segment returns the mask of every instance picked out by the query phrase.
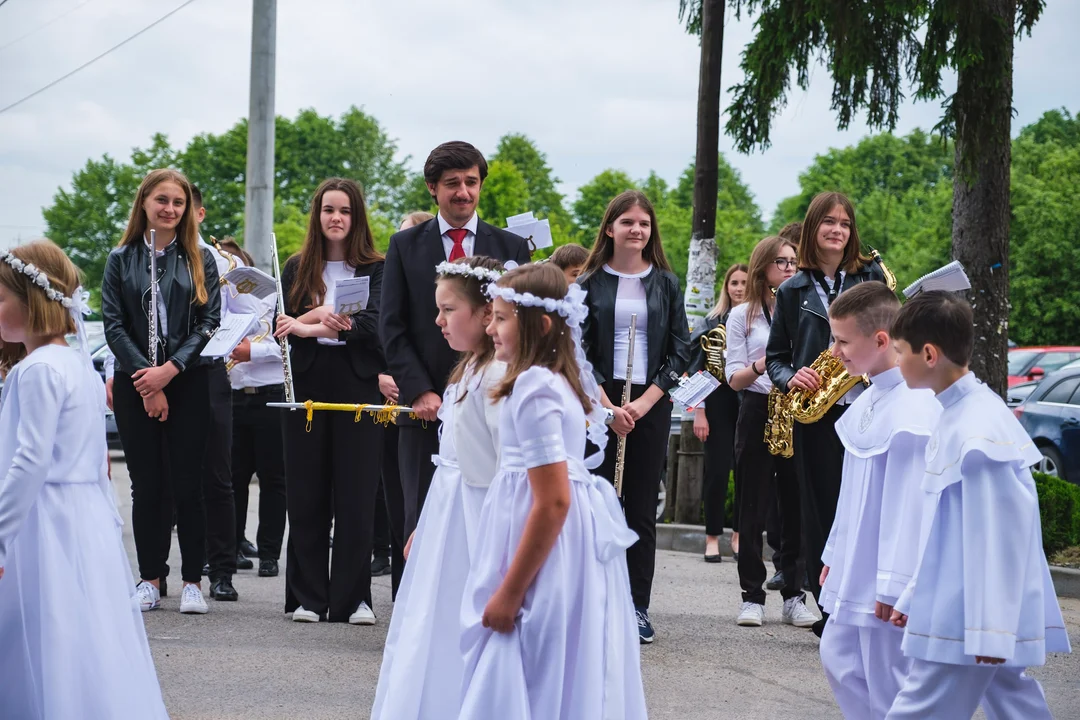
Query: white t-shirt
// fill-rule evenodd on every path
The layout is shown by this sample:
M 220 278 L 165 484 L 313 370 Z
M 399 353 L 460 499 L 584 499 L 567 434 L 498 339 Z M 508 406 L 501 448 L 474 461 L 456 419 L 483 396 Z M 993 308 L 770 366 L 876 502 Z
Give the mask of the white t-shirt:
M 353 277 L 356 269 L 348 265 L 343 261 L 327 261 L 324 265 L 322 276 L 323 281 L 326 287 L 326 291 L 323 305 L 333 308 L 335 300 L 335 286 L 337 281 Z M 334 346 L 345 345 L 345 342 L 339 340 L 320 337 L 317 341 L 321 344 Z
M 643 385 L 647 383 L 648 333 L 648 313 L 646 293 L 643 279 L 652 272 L 652 265 L 640 273 L 628 274 L 617 272 L 605 264 L 604 271 L 619 278 L 614 314 L 614 348 L 612 377 L 616 380 L 625 380 L 628 358 L 630 321 L 632 313 L 637 315 L 634 348 L 634 356 L 632 384 Z

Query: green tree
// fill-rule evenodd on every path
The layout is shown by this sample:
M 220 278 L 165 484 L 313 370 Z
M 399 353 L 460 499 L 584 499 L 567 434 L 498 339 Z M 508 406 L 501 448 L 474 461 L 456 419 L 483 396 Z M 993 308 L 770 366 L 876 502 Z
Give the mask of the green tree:
M 925 100 L 943 97 L 942 72 L 951 68 L 957 72 L 957 91 L 945 99 L 940 131 L 955 137 L 955 160 L 958 182 L 953 183 L 953 255 L 967 267 L 973 286 L 976 343 L 972 369 L 1000 393 L 1005 389 L 1009 275 L 1009 257 L 1010 135 L 1012 104 L 1012 68 L 1014 36 L 1032 28 L 1044 6 L 1044 0 L 734 0 L 737 11 L 757 12 L 755 37 L 742 54 L 743 82 L 735 86 L 727 129 L 741 151 L 769 145 L 772 118 L 784 106 L 793 74 L 801 89 L 808 89 L 811 63 L 820 59 L 826 63 L 833 81 L 832 104 L 839 128 L 847 128 L 855 112 L 865 110 L 870 127 L 894 129 L 907 78 L 915 87 L 914 97 Z
M 547 158 L 528 137 L 522 134 L 508 134 L 500 138 L 495 154 L 490 158 L 491 162 L 501 162 L 513 164 L 520 173 L 526 185 L 528 209 L 533 211 L 541 218 L 566 213 L 563 204 L 563 196 L 555 189 L 559 181 L 547 163 Z
M 485 221 L 498 227 L 504 227 L 506 218 L 529 210 L 529 189 L 522 174 L 515 164 L 507 161 L 496 160 L 489 163 L 488 174 L 480 194 L 477 212 Z
M 584 244 L 590 248 L 598 233 L 607 206 L 614 197 L 627 189 L 637 189 L 637 184 L 622 170 L 606 169 L 579 188 L 578 196 L 573 205 L 573 218 Z

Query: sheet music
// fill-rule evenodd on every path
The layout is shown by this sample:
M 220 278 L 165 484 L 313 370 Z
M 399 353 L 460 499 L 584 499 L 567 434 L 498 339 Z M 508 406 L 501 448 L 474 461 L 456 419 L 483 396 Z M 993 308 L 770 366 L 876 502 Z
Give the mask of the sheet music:
M 971 285 L 962 265 L 959 261 L 954 261 L 944 266 L 923 276 L 906 288 L 903 292 L 904 296 L 909 299 L 919 292 L 937 290 L 952 291 L 952 292 L 969 289 Z
M 248 266 L 239 266 L 228 272 L 223 277 L 226 281 L 234 286 L 238 294 L 250 294 L 260 299 L 265 298 L 276 292 L 276 285 L 273 277 L 257 268 Z
M 532 250 L 553 246 L 553 239 L 551 233 L 549 219 L 537 220 L 531 211 L 506 218 L 507 231 L 521 237 L 530 239 Z
M 709 395 L 719 387 L 721 383 L 713 375 L 703 370 L 690 377 L 681 379 L 678 388 L 670 392 L 671 399 L 682 405 L 688 410 L 692 410 L 704 400 Z
M 218 329 L 199 355 L 210 358 L 222 358 L 230 354 L 258 323 L 258 316 L 254 314 L 236 313 L 228 313 L 223 319 Z
M 345 315 L 352 315 L 366 309 L 369 297 L 370 277 L 352 277 L 336 281 L 334 289 L 334 301 L 335 313 Z

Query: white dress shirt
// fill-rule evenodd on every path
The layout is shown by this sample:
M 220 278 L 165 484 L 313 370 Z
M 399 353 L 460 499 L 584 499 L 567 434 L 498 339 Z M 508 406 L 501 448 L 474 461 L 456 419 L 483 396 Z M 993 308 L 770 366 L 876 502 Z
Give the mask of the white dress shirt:
M 462 227 L 468 231 L 462 243 L 466 258 L 474 255 L 475 241 L 476 233 L 478 225 L 478 215 L 474 212 L 471 219 Z M 447 233 L 448 230 L 453 229 L 452 225 L 444 219 L 440 212 L 437 216 L 444 249 L 447 260 L 449 260 L 453 247 L 454 243 L 452 239 Z
M 619 278 L 614 314 L 614 345 L 612 378 L 616 380 L 626 380 L 626 370 L 628 362 L 630 315 L 636 314 L 633 373 L 632 384 L 643 385 L 647 383 L 648 341 L 648 310 L 646 292 L 643 279 L 652 272 L 652 265 L 640 273 L 628 274 L 617 272 L 605 264 L 602 270 Z
M 268 326 L 272 328 L 277 308 L 277 299 L 275 294 L 271 294 L 262 300 L 250 296 L 259 305 L 259 328 L 247 337 L 251 340 L 250 351 L 251 361 L 238 363 L 229 371 L 230 382 L 233 389 L 238 390 L 248 387 L 261 387 L 283 384 L 284 378 L 280 345 L 271 332 L 266 332 Z M 265 336 L 256 341 L 254 339 L 265 332 Z
M 764 358 L 770 333 L 770 325 L 762 308 L 758 313 L 748 331 L 747 326 L 747 314 L 750 303 L 742 303 L 731 310 L 726 326 L 725 374 L 729 383 L 735 373 Z M 766 395 L 772 390 L 773 386 L 767 373 L 758 377 L 746 390 Z

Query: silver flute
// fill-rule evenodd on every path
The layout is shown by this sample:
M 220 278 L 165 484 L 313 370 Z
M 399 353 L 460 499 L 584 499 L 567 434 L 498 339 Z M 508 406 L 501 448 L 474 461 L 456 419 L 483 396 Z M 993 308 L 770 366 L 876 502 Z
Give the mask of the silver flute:
M 292 377 L 290 347 L 288 338 L 284 336 L 278 339 L 281 350 L 284 380 L 284 387 L 286 403 L 295 403 L 295 392 Z M 279 261 L 276 240 L 276 235 L 271 233 L 271 251 L 272 271 L 276 286 L 277 315 L 285 315 L 285 309 Z
M 630 319 L 630 324 L 628 334 L 628 347 L 626 376 L 621 403 L 621 407 L 625 407 L 631 400 L 631 387 L 633 379 L 634 350 L 636 334 L 636 323 L 637 313 L 632 313 Z M 623 477 L 625 468 L 625 459 L 627 436 L 618 437 L 614 484 L 618 498 L 622 496 Z
M 151 366 L 158 366 L 158 286 L 156 252 L 156 243 L 155 230 L 150 229 L 150 246 L 149 250 L 150 260 L 150 268 L 149 309 L 148 313 L 149 325 L 149 338 L 148 357 Z

